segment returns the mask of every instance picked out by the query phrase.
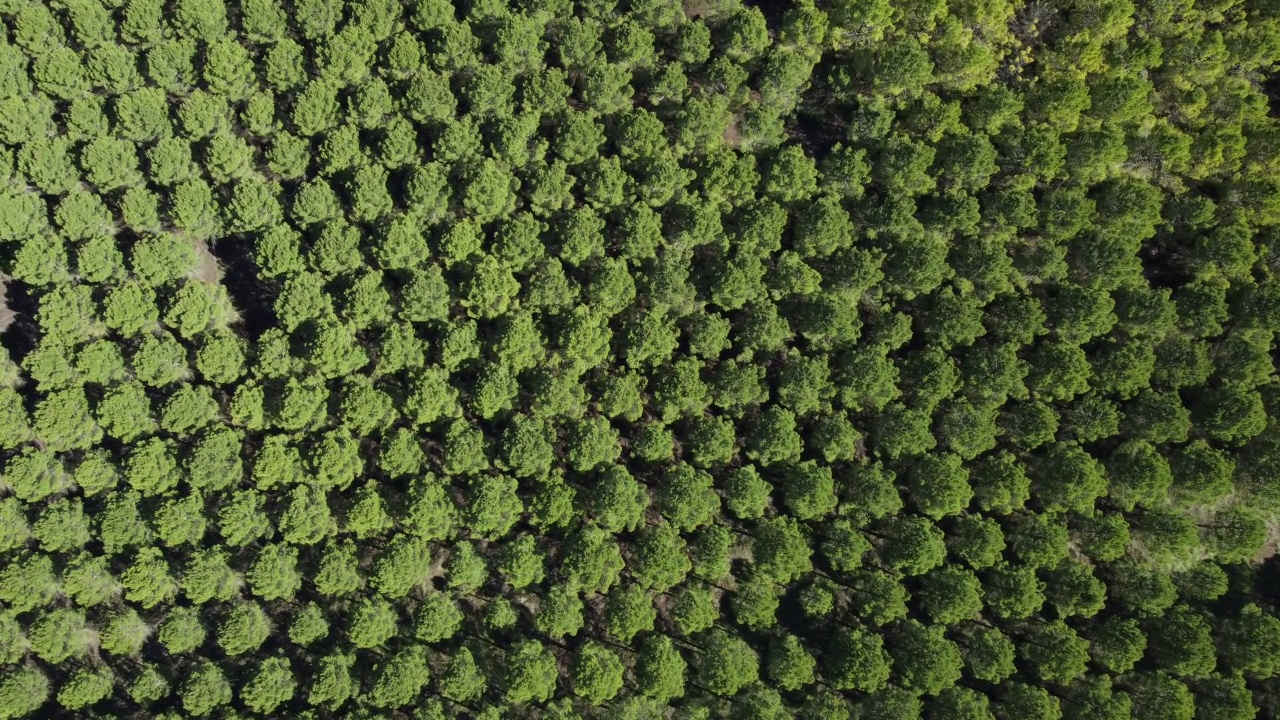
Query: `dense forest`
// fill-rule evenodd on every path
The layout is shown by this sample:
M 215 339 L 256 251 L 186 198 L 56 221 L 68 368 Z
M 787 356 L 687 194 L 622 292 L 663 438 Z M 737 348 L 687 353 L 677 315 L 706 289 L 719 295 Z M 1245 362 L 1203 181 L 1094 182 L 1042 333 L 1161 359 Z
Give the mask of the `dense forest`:
M 476 720 L 1243 720 L 1280 717 L 1280 394 L 1273 351 L 1280 310 L 1280 3 L 1267 0 L 460 0 L 0 0 L 0 259 L 4 302 L 0 386 L 0 718 Z

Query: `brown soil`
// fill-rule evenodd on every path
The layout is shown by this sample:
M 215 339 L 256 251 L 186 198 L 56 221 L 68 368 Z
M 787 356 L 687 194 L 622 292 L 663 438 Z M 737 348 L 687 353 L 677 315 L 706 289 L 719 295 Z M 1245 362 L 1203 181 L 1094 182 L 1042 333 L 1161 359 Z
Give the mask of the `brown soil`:
M 4 332 L 16 319 L 16 313 L 7 305 L 7 279 L 0 277 L 0 332 Z
M 731 118 L 724 132 L 723 138 L 726 144 L 730 147 L 736 149 L 740 146 L 741 140 L 741 134 L 738 128 L 738 123 L 740 119 L 739 115 L 735 114 Z
M 693 18 L 709 13 L 711 9 L 710 3 L 705 0 L 684 0 L 683 7 L 684 12 L 688 17 Z
M 217 258 L 211 251 L 207 242 L 202 240 L 192 240 L 197 256 L 197 264 L 191 274 L 193 278 L 204 282 L 215 283 L 220 283 L 224 276 L 224 272 Z

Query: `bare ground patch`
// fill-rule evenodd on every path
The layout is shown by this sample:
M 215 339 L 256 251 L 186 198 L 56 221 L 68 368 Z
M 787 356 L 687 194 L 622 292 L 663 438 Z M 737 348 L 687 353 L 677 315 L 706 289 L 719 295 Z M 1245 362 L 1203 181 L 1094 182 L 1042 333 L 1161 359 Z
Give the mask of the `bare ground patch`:
M 710 13 L 712 9 L 711 3 L 706 0 L 684 0 L 683 5 L 684 13 L 691 18 L 695 18 Z
M 723 141 L 730 147 L 737 150 L 741 144 L 741 133 L 738 127 L 741 117 L 739 114 L 733 114 L 728 123 L 723 134 Z
M 0 333 L 4 332 L 16 320 L 17 314 L 8 305 L 7 299 L 8 279 L 0 275 Z
M 197 257 L 197 264 L 191 273 L 192 277 L 203 282 L 216 283 L 221 283 L 225 273 L 218 259 L 211 251 L 207 241 L 193 239 L 192 243 L 195 248 Z

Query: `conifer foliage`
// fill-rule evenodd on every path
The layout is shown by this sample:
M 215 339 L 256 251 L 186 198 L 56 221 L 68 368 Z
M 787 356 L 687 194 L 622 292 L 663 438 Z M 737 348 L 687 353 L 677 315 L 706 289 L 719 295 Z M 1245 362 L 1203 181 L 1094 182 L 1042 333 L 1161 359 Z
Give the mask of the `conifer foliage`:
M 1280 543 L 1280 393 L 1273 353 L 1280 316 L 1280 4 L 1269 0 L 778 0 L 0 0 L 0 272 L 5 286 L 0 362 L 0 718 L 592 719 L 1023 720 L 1070 718 L 1240 720 L 1280 713 L 1280 614 L 1275 549 Z

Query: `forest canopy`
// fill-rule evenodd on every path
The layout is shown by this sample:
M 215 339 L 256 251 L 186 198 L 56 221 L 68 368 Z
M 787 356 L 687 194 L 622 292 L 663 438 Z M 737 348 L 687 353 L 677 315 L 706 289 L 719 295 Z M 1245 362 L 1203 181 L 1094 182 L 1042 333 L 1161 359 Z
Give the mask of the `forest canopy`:
M 1280 716 L 1280 395 L 1273 344 L 1280 329 L 1280 2 L 1251 0 L 0 0 L 0 718 L 399 720 L 1247 720 Z

